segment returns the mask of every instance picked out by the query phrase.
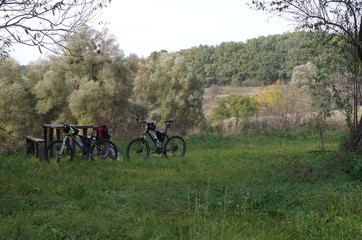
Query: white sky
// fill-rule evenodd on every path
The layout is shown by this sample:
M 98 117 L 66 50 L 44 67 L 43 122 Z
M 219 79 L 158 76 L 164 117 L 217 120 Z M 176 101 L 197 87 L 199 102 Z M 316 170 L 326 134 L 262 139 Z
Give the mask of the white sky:
M 98 19 L 104 22 L 107 22 L 106 26 L 117 39 L 120 47 L 126 55 L 134 53 L 141 57 L 147 57 L 151 52 L 165 49 L 170 52 L 188 48 L 202 44 L 211 45 L 217 45 L 223 42 L 236 41 L 245 41 L 249 39 L 272 34 L 278 34 L 294 30 L 280 19 L 268 17 L 265 12 L 251 10 L 246 4 L 251 2 L 251 0 L 113 0 L 110 6 L 104 10 L 103 14 Z M 26 64 L 30 61 L 36 60 L 40 57 L 45 58 L 46 54 L 41 55 L 38 51 L 36 47 L 28 47 L 16 45 L 12 56 L 22 64 Z

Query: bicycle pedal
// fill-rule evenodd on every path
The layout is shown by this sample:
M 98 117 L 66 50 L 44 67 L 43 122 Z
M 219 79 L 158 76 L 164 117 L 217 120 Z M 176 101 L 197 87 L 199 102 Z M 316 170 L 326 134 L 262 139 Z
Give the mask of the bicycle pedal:
M 161 148 L 157 148 L 156 150 L 151 153 L 153 154 L 154 153 L 158 154 L 162 154 L 163 150 Z

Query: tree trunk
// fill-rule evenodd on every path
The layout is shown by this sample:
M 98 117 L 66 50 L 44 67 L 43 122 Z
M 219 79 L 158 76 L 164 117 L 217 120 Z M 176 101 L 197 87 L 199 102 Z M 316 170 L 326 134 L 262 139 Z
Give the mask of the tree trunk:
M 348 150 L 350 152 L 354 152 L 360 154 L 362 153 L 362 129 L 360 126 L 356 131 L 356 133 L 352 136 L 351 137 L 351 144 Z
M 362 64 L 362 16 L 361 18 L 360 24 L 359 28 L 358 39 L 357 47 L 358 57 L 360 61 L 360 64 Z
M 354 128 L 351 135 L 350 146 L 348 150 L 350 152 L 354 152 L 360 154 L 362 153 L 362 115 L 359 120 L 358 122 L 358 109 L 360 105 L 361 100 L 360 91 L 360 85 L 359 74 L 362 67 L 362 18 L 361 16 L 361 20 L 358 33 L 358 36 L 356 49 L 358 56 L 359 63 L 356 70 L 355 75 L 355 82 L 353 87 L 354 95 L 353 99 L 354 103 L 354 117 L 355 121 L 354 124 Z

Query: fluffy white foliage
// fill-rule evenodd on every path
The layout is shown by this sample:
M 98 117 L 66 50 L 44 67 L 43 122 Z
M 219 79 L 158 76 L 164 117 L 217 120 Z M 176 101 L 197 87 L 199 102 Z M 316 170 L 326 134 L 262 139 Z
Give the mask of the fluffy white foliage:
M 15 61 L 8 59 L 0 62 L 0 71 L 1 73 L 0 78 L 0 136 L 3 140 L 0 144 L 0 152 L 11 151 L 18 142 L 16 138 L 27 129 L 31 131 L 30 127 L 33 123 L 32 117 L 34 114 L 32 111 L 31 99 L 28 99 L 29 95 L 27 93 L 25 84 L 21 77 L 20 70 L 20 66 Z
M 293 86 L 303 88 L 305 88 L 311 85 L 313 80 L 313 77 L 318 73 L 318 69 L 317 68 L 313 63 L 309 62 L 307 64 L 298 66 L 295 67 L 293 72 L 290 84 Z
M 101 32 L 85 27 L 80 33 L 69 37 L 68 47 L 73 50 L 74 56 L 67 56 L 63 59 L 67 62 L 55 61 L 55 59 L 43 75 L 42 79 L 33 87 L 33 92 L 36 96 L 37 100 L 37 104 L 36 108 L 38 113 L 50 116 L 49 120 L 53 122 L 68 122 L 81 124 L 94 125 L 106 122 L 110 124 L 118 119 L 123 118 L 127 115 L 129 106 L 128 99 L 131 93 L 130 78 L 129 70 L 125 66 L 125 62 L 123 58 L 123 54 L 118 48 L 118 46 L 112 36 L 107 35 L 107 31 Z
M 38 100 L 37 102 L 36 109 L 39 114 L 46 114 L 55 109 L 60 108 L 60 109 L 67 105 L 67 98 L 71 91 L 71 87 L 68 83 L 63 72 L 59 70 L 49 70 L 43 75 L 43 80 L 38 82 L 33 88 L 33 92 L 36 96 Z
M 164 120 L 170 118 L 186 123 L 190 125 L 195 125 L 199 123 L 203 117 L 202 110 L 202 102 L 203 94 L 202 83 L 196 76 L 196 75 L 186 61 L 186 58 L 176 53 L 165 53 L 160 56 L 156 64 L 155 71 L 151 74 L 149 83 L 152 88 L 150 90 L 152 94 L 149 93 L 151 106 L 154 111 L 154 115 L 157 120 Z

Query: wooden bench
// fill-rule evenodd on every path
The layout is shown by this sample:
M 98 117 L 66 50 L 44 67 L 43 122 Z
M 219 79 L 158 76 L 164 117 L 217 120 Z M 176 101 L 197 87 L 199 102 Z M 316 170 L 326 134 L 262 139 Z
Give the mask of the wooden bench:
M 31 136 L 26 136 L 26 152 L 27 154 L 31 154 L 40 159 L 41 160 L 45 160 L 45 140 L 40 138 L 38 138 Z

